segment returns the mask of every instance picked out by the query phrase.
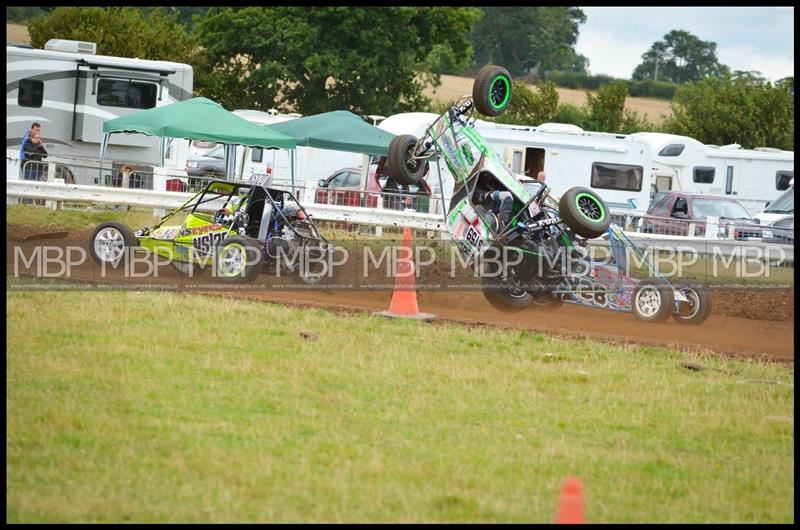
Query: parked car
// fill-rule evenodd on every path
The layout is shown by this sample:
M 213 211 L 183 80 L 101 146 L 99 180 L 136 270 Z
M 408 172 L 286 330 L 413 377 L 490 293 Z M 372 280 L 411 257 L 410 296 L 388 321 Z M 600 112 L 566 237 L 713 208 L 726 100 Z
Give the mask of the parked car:
M 641 232 L 680 236 L 690 236 L 690 227 L 694 225 L 694 236 L 704 237 L 707 232 L 718 231 L 719 237 L 726 237 L 731 229 L 735 239 L 761 238 L 764 230 L 739 202 L 731 198 L 694 193 L 676 192 L 660 192 L 656 194 L 646 214 L 641 221 Z M 709 225 L 705 220 L 709 217 L 719 218 L 718 225 Z
M 794 217 L 792 214 L 791 216 L 785 217 L 764 228 L 764 242 L 794 245 Z
M 344 168 L 337 171 L 332 175 L 319 181 L 315 194 L 315 203 L 377 208 L 379 195 L 383 194 L 383 207 L 389 209 L 411 209 L 427 213 L 432 192 L 429 185 L 423 180 L 420 184 L 400 186 L 391 178 L 385 157 L 380 157 L 376 163 L 371 164 L 369 169 L 366 190 L 362 191 L 361 186 L 361 167 Z
M 221 143 L 203 155 L 198 155 L 190 156 L 187 160 L 186 170 L 189 177 L 197 177 L 224 178 L 226 172 L 225 168 L 224 147 Z

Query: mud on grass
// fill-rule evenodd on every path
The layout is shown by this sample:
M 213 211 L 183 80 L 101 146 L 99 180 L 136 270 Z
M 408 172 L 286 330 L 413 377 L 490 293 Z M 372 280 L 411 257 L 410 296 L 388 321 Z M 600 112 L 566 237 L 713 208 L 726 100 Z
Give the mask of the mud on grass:
M 334 315 L 320 309 L 302 310 L 268 304 L 167 293 L 8 293 L 7 386 L 7 519 L 14 522 L 51 521 L 333 521 L 552 522 L 563 476 L 576 474 L 583 482 L 588 522 L 790 522 L 794 518 L 793 376 L 786 366 L 690 355 L 658 348 L 623 347 L 553 338 L 530 332 Z M 721 370 L 686 370 L 685 361 Z

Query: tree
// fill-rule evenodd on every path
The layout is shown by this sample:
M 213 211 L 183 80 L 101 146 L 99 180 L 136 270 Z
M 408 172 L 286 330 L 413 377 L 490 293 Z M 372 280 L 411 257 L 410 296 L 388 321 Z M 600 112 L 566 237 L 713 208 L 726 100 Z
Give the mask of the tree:
M 154 10 L 145 17 L 138 8 L 128 7 L 59 7 L 30 21 L 28 28 L 31 39 L 31 45 L 35 48 L 42 48 L 49 39 L 55 38 L 96 42 L 98 54 L 137 58 L 191 63 L 195 55 L 197 43 L 176 20 L 175 16 L 167 15 L 160 10 Z
M 635 69 L 632 76 L 633 80 L 643 80 L 647 79 L 669 81 L 676 83 L 682 83 L 699 80 L 708 76 L 721 76 L 728 72 L 728 68 L 718 62 L 716 55 L 716 43 L 702 40 L 688 32 L 681 30 L 673 30 L 664 36 L 663 40 L 655 42 L 648 51 L 642 55 L 642 62 Z
M 768 82 L 746 77 L 736 79 L 726 76 L 722 78 L 706 78 L 695 84 L 689 84 L 679 87 L 671 104 L 673 114 L 665 123 L 665 128 L 674 133 L 693 137 L 704 143 L 721 145 L 737 143 L 746 148 L 766 146 L 793 150 L 794 141 L 793 96 L 786 85 L 774 86 Z
M 591 123 L 594 130 L 609 132 L 620 132 L 625 117 L 624 112 L 624 105 L 627 94 L 627 84 L 623 81 L 615 81 L 615 82 L 604 84 L 599 89 L 596 96 L 587 91 L 586 96 L 586 102 L 585 106 Z
M 528 125 L 539 125 L 553 120 L 558 108 L 559 97 L 553 82 L 545 81 L 540 82 L 536 90 L 532 90 L 524 83 L 520 81 L 514 81 L 512 90 L 513 98 L 506 112 L 494 120 L 501 123 Z
M 215 8 L 196 20 L 194 31 L 202 43 L 208 71 L 199 77 L 198 90 L 229 108 L 269 108 L 274 106 L 310 114 L 345 108 L 359 114 L 389 114 L 424 107 L 428 99 L 422 96 L 423 83 L 413 67 L 426 59 L 436 44 L 447 45 L 453 52 L 454 61 L 464 60 L 469 44 L 466 37 L 480 12 L 472 8 L 455 8 L 393 7 L 279 7 Z
M 588 60 L 574 51 L 578 35 L 578 25 L 586 21 L 586 17 L 580 8 L 573 7 L 485 7 L 483 17 L 475 25 L 471 36 L 475 52 L 475 62 L 480 66 L 489 63 L 501 65 L 508 69 L 511 74 L 517 76 L 533 73 L 541 74 L 551 70 L 584 71 L 588 65 Z

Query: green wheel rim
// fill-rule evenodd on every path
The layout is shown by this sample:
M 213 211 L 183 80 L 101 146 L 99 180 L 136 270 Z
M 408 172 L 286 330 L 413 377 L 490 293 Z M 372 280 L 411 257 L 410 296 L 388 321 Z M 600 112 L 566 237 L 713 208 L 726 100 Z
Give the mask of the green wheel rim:
M 576 195 L 575 202 L 577 208 L 581 215 L 592 222 L 598 223 L 603 221 L 606 216 L 605 210 L 603 204 L 595 197 L 587 193 L 580 193 Z
M 504 76 L 497 76 L 492 82 L 489 89 L 489 102 L 493 109 L 502 109 L 508 102 L 511 92 L 508 78 Z M 503 98 L 499 104 L 495 104 L 496 96 L 500 90 L 504 91 L 499 93 L 502 94 Z M 498 83 L 502 83 L 502 85 L 498 85 Z

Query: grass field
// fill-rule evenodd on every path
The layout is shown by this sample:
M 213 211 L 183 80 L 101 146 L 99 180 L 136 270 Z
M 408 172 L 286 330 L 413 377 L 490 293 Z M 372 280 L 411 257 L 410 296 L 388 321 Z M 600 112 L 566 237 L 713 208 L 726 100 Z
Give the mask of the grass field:
M 589 341 L 562 340 L 528 332 L 392 321 L 243 301 L 167 293 L 7 292 L 7 518 L 8 522 L 151 521 L 419 521 L 552 522 L 563 477 L 574 474 L 583 480 L 587 519 L 591 522 L 792 522 L 794 510 L 793 378 L 790 367 L 696 356 L 662 349 L 611 346 Z M 719 370 L 690 371 L 680 365 L 686 360 Z M 305 340 L 300 332 L 316 333 L 318 340 Z

